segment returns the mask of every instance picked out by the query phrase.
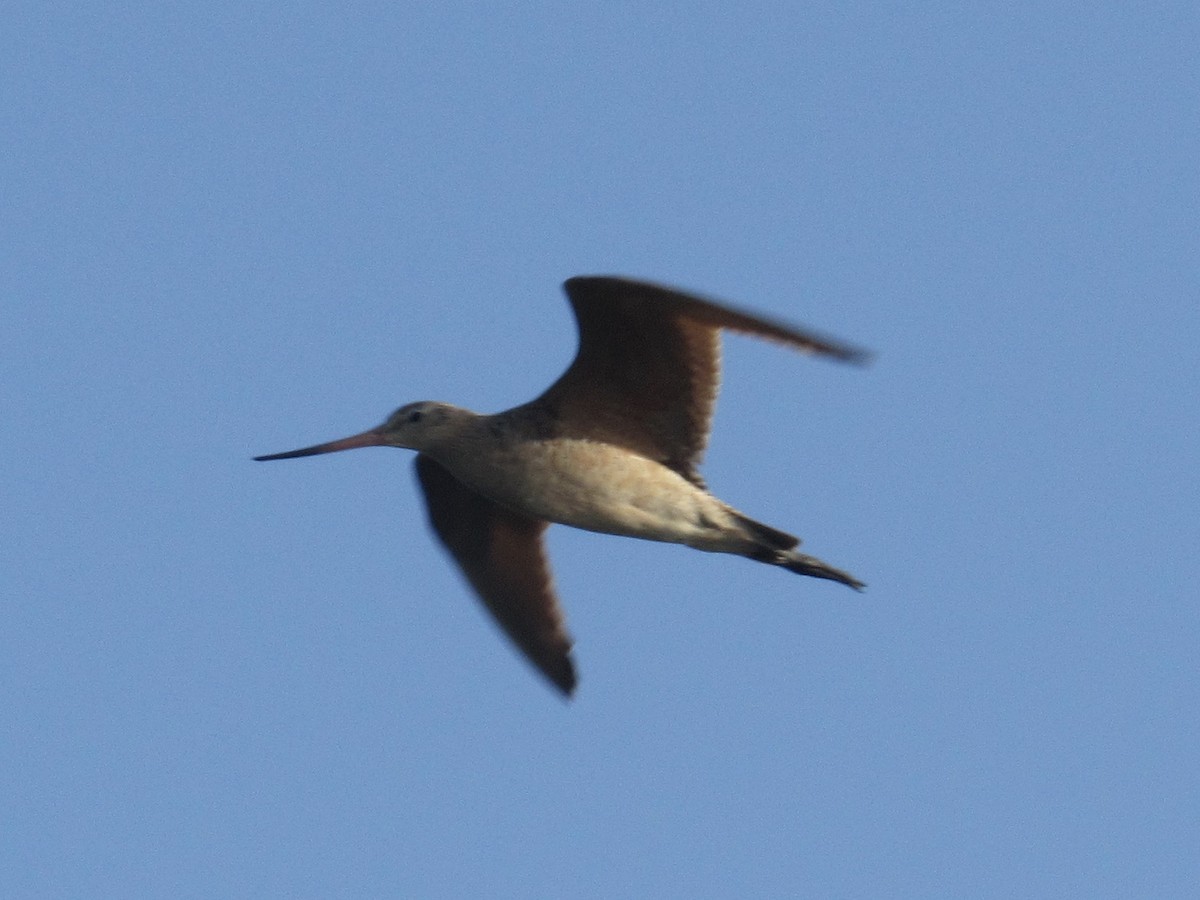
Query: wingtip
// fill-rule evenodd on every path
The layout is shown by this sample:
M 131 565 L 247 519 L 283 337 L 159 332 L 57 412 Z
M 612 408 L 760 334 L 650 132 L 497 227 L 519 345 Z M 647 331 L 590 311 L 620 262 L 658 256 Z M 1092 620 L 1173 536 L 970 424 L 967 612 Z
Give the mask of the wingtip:
M 877 356 L 875 352 L 853 344 L 812 331 L 811 336 L 820 343 L 807 349 L 810 353 L 841 362 L 861 367 L 865 367 L 871 364 Z
M 851 346 L 843 346 L 837 357 L 839 360 L 858 366 L 865 367 L 871 364 L 874 360 L 876 356 L 875 352 L 868 350 Z
M 564 700 L 568 702 L 572 700 L 578 683 L 578 678 L 572 660 L 568 657 L 562 660 L 562 664 L 551 669 L 547 667 L 542 669 L 544 675 L 558 691 Z
M 664 283 L 614 274 L 587 274 L 573 276 L 563 281 L 562 288 L 573 299 L 577 294 L 610 293 L 622 290 L 632 290 L 658 296 L 660 300 L 682 301 L 709 307 L 721 315 L 743 319 L 742 324 L 729 321 L 707 321 L 714 327 L 745 331 L 769 339 L 779 340 L 796 348 L 831 359 L 865 367 L 876 357 L 874 352 L 809 329 L 801 329 L 786 322 L 771 319 L 750 311 L 731 305 L 724 301 Z

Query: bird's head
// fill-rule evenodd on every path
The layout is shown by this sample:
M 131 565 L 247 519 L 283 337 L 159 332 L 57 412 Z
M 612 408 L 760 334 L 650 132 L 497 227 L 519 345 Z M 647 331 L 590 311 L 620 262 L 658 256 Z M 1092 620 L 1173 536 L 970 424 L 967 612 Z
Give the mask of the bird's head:
M 254 457 L 259 461 L 295 458 L 371 446 L 387 446 L 424 451 L 434 450 L 440 445 L 453 440 L 467 421 L 475 418 L 475 414 L 463 409 L 435 401 L 421 401 L 402 406 L 390 415 L 380 426 L 346 438 L 283 453 Z

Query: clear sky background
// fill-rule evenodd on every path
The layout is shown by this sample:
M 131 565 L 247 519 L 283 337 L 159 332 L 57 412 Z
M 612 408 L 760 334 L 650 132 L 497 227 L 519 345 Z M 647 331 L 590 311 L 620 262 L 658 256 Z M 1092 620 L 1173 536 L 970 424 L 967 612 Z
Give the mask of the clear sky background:
M 0 31 L 0 423 L 5 451 L 0 497 L 0 895 L 62 897 L 1193 897 L 1200 878 L 1198 513 L 1200 291 L 1200 14 L 1195 3 L 741 4 L 9 4 Z M 249 458 L 361 431 L 407 400 L 440 399 L 491 412 L 531 399 L 573 355 L 575 329 L 558 283 L 579 273 L 621 273 L 679 284 L 866 345 L 879 354 L 869 369 L 840 366 L 733 336 L 705 474 L 717 494 L 869 583 L 864 595 L 736 558 L 555 528 L 548 539 L 582 674 L 576 700 L 564 704 L 503 641 L 427 531 L 407 452 L 376 450 L 265 465 Z

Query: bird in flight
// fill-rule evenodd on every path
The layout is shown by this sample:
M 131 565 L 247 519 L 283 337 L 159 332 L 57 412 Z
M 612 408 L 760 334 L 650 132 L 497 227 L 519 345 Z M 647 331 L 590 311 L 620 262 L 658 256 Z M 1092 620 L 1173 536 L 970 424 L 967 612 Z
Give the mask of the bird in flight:
M 578 684 L 571 646 L 546 556 L 543 534 L 550 523 L 642 539 L 683 544 L 703 551 L 732 554 L 861 590 L 865 585 L 849 574 L 796 550 L 798 538 L 752 519 L 710 494 L 697 469 L 707 442 L 719 380 L 719 342 L 721 329 L 762 337 L 806 352 L 851 362 L 865 362 L 869 354 L 852 346 L 664 286 L 614 276 L 573 277 L 563 284 L 579 327 L 577 356 L 560 378 L 535 400 L 498 414 L 483 415 L 444 403 L 423 401 L 401 406 L 379 426 L 351 437 L 284 453 L 255 457 L 259 461 L 295 458 L 375 445 L 417 450 L 415 465 L 433 529 L 493 617 L 530 662 L 563 693 L 569 696 Z

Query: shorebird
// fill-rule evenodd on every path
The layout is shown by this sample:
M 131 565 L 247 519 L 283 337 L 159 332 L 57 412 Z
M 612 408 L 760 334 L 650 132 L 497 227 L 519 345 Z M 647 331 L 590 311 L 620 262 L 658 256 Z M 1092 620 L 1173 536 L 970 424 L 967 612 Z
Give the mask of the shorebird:
M 433 529 L 495 620 L 534 666 L 568 697 L 578 683 L 569 637 L 555 592 L 542 538 L 549 523 L 559 523 L 586 530 L 685 545 L 704 551 L 732 554 L 861 590 L 865 585 L 847 573 L 796 550 L 799 538 L 749 518 L 709 493 L 697 469 L 706 445 L 719 381 L 720 330 L 760 336 L 806 352 L 852 362 L 865 362 L 867 353 L 852 346 L 664 286 L 619 277 L 591 276 L 571 278 L 563 285 L 578 324 L 579 344 L 576 357 L 561 377 L 537 399 L 499 414 L 483 415 L 440 402 L 422 401 L 401 406 L 376 428 L 346 438 L 288 452 L 256 457 L 260 461 L 296 458 L 373 445 L 417 450 L 415 465 Z

